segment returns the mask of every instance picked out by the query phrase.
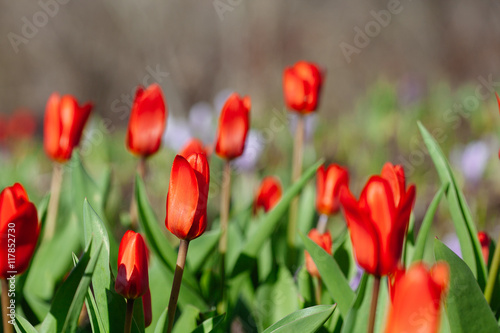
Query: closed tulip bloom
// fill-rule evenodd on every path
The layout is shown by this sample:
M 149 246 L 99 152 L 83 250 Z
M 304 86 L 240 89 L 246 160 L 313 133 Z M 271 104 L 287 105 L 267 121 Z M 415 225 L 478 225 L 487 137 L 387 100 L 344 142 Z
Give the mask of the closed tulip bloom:
M 320 214 L 331 215 L 337 213 L 340 207 L 339 199 L 340 193 L 340 189 L 344 186 L 348 187 L 349 183 L 349 177 L 347 169 L 344 168 L 336 164 L 332 164 L 327 167 L 323 165 L 318 168 L 316 176 L 317 181 L 316 192 L 317 190 L 316 199 L 316 209 Z
M 340 198 L 358 264 L 367 272 L 376 276 L 384 276 L 394 271 L 397 267 L 401 257 L 402 247 L 408 225 L 410 215 L 415 199 L 415 186 L 411 185 L 406 190 L 404 171 L 402 167 L 386 163 L 383 168 L 381 175 L 372 176 L 365 185 L 358 202 L 346 187 L 342 189 Z
M 242 98 L 236 93 L 232 93 L 227 100 L 222 109 L 219 120 L 217 138 L 215 150 L 218 156 L 225 159 L 230 160 L 242 155 L 244 150 L 247 134 L 249 127 L 249 113 L 251 106 L 250 97 L 246 96 Z
M 44 121 L 44 148 L 47 155 L 56 162 L 64 162 L 70 159 L 73 150 L 79 143 L 82 135 L 83 129 L 90 115 L 93 106 L 90 102 L 80 107 L 74 97 L 70 95 L 65 95 L 61 97 L 58 93 L 53 93 L 50 97 L 47 103 Z
M 38 240 L 40 228 L 38 221 L 37 212 L 35 205 L 29 201 L 28 196 L 22 185 L 17 183 L 12 186 L 6 187 L 0 194 L 0 254 L 0 277 L 5 278 L 9 277 L 15 272 L 14 274 L 22 274 L 28 267 L 32 257 Z M 7 253 L 15 255 L 15 262 L 9 262 Z
M 308 237 L 312 240 L 322 248 L 330 255 L 332 255 L 332 239 L 331 235 L 329 231 L 327 231 L 323 234 L 319 233 L 317 229 L 313 229 L 308 233 Z M 320 276 L 319 272 L 316 265 L 313 260 L 309 253 L 305 250 L 305 255 L 306 267 L 310 275 L 319 278 Z
M 192 138 L 191 140 L 186 143 L 179 153 L 179 155 L 180 155 L 187 159 L 189 156 L 195 153 L 201 154 L 205 154 L 208 158 L 209 155 L 207 149 L 206 149 L 201 141 L 195 138 Z
M 423 263 L 418 263 L 408 268 L 410 269 L 399 278 L 394 287 L 394 297 L 390 309 L 385 332 L 388 333 L 437 333 L 439 329 L 441 302 L 448 287 L 449 283 L 449 269 L 446 263 L 437 263 L 429 271 Z
M 119 294 L 128 299 L 135 299 L 141 297 L 149 290 L 148 267 L 147 249 L 143 238 L 139 233 L 129 230 L 123 236 L 119 247 L 118 260 L 118 271 L 115 283 L 115 291 Z
M 319 68 L 316 64 L 303 61 L 299 61 L 292 67 L 286 68 L 284 72 L 283 81 L 285 104 L 290 109 L 304 114 L 312 112 L 316 110 L 318 103 L 321 86 L 322 86 L 323 76 Z
M 144 157 L 147 157 L 157 152 L 161 143 L 163 133 L 165 129 L 168 111 L 162 92 L 161 87 L 157 84 L 152 84 L 145 90 L 141 85 L 137 88 L 130 116 L 126 141 L 127 147 L 133 154 Z
M 263 208 L 266 213 L 273 208 L 277 204 L 281 198 L 282 194 L 282 189 L 281 184 L 278 178 L 270 176 L 263 179 L 261 184 L 257 192 L 256 198 L 254 204 L 254 214 L 258 209 Z
M 491 240 L 491 239 L 487 233 L 480 231 L 482 232 L 478 232 L 477 236 L 480 243 L 483 257 L 485 263 L 486 263 L 487 266 L 489 262 L 489 251 Z
M 207 202 L 210 176 L 209 167 L 205 154 L 192 154 L 186 159 L 178 154 L 174 160 L 171 173 L 167 198 L 166 209 L 167 213 L 165 223 L 167 229 L 180 239 L 187 240 L 191 240 L 197 238 L 205 231 L 207 224 Z

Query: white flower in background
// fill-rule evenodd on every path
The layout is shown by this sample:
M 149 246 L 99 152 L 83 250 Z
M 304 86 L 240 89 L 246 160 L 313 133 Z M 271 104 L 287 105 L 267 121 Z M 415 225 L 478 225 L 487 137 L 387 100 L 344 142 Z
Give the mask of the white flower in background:
M 247 136 L 244 150 L 242 155 L 232 161 L 232 166 L 239 171 L 250 171 L 254 170 L 258 162 L 264 148 L 263 142 L 264 142 L 259 131 L 250 129 Z
M 454 149 L 451 155 L 451 158 L 455 165 L 459 167 L 465 178 L 468 182 L 475 183 L 481 180 L 490 157 L 494 155 L 494 153 L 489 144 L 485 141 L 473 141 L 465 146 L 463 149 Z
M 185 120 L 173 117 L 169 117 L 166 130 L 163 136 L 163 141 L 166 146 L 177 152 L 186 144 L 188 140 L 192 137 L 189 125 Z
M 198 102 L 191 107 L 189 114 L 189 125 L 191 132 L 196 137 L 206 144 L 210 144 L 214 142 L 216 128 L 215 113 L 211 105 L 207 102 Z
M 442 242 L 449 248 L 457 255 L 462 259 L 462 255 L 459 240 L 457 236 L 454 232 L 446 234 L 442 239 Z

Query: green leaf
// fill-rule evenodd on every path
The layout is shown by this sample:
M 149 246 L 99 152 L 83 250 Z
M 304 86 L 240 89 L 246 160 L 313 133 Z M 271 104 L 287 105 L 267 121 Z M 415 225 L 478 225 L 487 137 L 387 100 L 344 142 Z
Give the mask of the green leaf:
M 15 330 L 19 333 L 38 333 L 38 331 L 24 318 L 18 315 L 16 315 Z
M 271 211 L 264 215 L 259 223 L 258 231 L 252 235 L 244 245 L 236 263 L 233 268 L 228 270 L 231 272 L 230 276 L 234 276 L 252 268 L 255 263 L 256 257 L 266 240 L 270 238 L 278 223 L 287 211 L 291 202 L 306 185 L 307 183 L 316 173 L 317 168 L 323 163 L 323 159 L 317 162 L 304 172 L 300 179 L 291 186 L 284 194 L 279 202 Z
M 170 271 L 174 272 L 175 270 L 177 258 L 177 253 L 163 233 L 163 231 L 158 224 L 153 210 L 147 198 L 146 190 L 143 182 L 140 176 L 136 174 L 135 193 L 137 203 L 139 223 L 146 237 L 147 242 L 151 251 L 153 251 L 163 262 Z M 190 270 L 189 262 L 184 270 L 183 277 L 183 281 L 191 287 L 194 291 L 199 291 L 198 285 L 194 276 Z
M 434 163 L 442 184 L 450 184 L 446 193 L 450 211 L 455 228 L 460 244 L 464 260 L 467 264 L 476 278 L 481 288 L 485 287 L 487 275 L 486 266 L 482 257 L 481 247 L 477 235 L 477 231 L 464 196 L 458 186 L 450 166 L 442 151 L 437 143 L 431 135 L 419 121 L 418 123 L 419 128 L 430 155 Z
M 57 292 L 52 303 L 50 310 L 41 327 L 42 332 L 50 332 L 54 331 L 61 332 L 73 332 L 77 329 L 79 315 L 83 306 L 83 303 L 95 269 L 99 253 L 103 244 L 96 246 L 95 256 L 87 249 L 78 263 L 64 283 L 60 287 Z
M 436 239 L 434 243 L 434 249 L 436 260 L 443 260 L 448 263 L 450 271 L 450 283 L 445 305 L 449 321 L 451 332 L 463 333 L 474 332 L 500 332 L 495 318 L 481 291 L 481 290 L 470 269 L 458 256 L 441 242 Z
M 181 333 L 190 332 L 197 328 L 197 321 L 200 315 L 200 310 L 190 305 L 187 305 L 183 310 L 181 314 L 175 323 L 173 329 L 173 333 Z
M 266 329 L 263 333 L 294 332 L 299 332 L 304 333 L 315 332 L 325 323 L 335 310 L 336 305 L 331 306 L 327 305 L 321 305 L 317 306 L 311 307 L 305 309 L 299 310 L 285 317 Z
M 210 318 L 206 320 L 193 331 L 192 333 L 209 333 L 213 331 L 223 320 L 226 314 L 222 314 L 215 317 Z
M 157 325 L 155 329 L 154 333 L 162 333 L 166 332 L 168 324 L 167 315 L 168 308 L 165 308 L 165 309 L 162 313 L 157 322 Z
M 315 201 L 316 195 L 316 189 L 314 184 L 307 184 L 302 191 L 299 201 L 298 220 L 298 230 L 305 234 L 311 229 L 314 223 L 314 219 L 316 211 Z
M 362 277 L 359 286 L 358 286 L 356 298 L 354 303 L 349 311 L 347 316 L 345 316 L 344 324 L 342 328 L 342 333 L 361 332 L 366 332 L 367 328 L 369 306 L 371 300 L 367 291 L 368 287 L 369 275 L 365 273 Z
M 322 278 L 322 280 L 329 292 L 331 296 L 337 303 L 339 310 L 344 317 L 348 314 L 349 310 L 355 299 L 355 295 L 340 268 L 334 258 L 331 256 L 322 248 L 310 239 L 302 234 L 299 234 L 307 250 L 315 263 Z
M 212 255 L 218 243 L 220 236 L 220 229 L 209 231 L 205 232 L 202 236 L 190 241 L 189 248 L 186 261 L 190 268 L 192 272 L 199 272 L 205 263 L 208 258 Z
M 114 238 L 110 238 L 106 226 L 88 202 L 86 199 L 84 205 L 84 223 L 85 239 L 87 243 L 91 237 L 94 244 L 102 242 L 102 250 L 99 254 L 95 272 L 92 278 L 93 293 L 97 307 L 96 318 L 100 320 L 99 326 L 104 328 L 105 332 L 118 332 L 123 331 L 123 315 L 126 309 L 126 303 L 123 297 L 114 291 L 114 283 L 112 275 L 110 259 L 111 249 L 118 247 Z M 145 330 L 137 324 L 134 319 L 132 326 L 132 332 L 142 332 Z M 90 247 L 91 257 L 97 250 L 95 244 Z M 113 258 L 113 265 L 116 266 L 117 259 Z
M 267 327 L 287 315 L 299 309 L 298 298 L 298 291 L 293 278 L 288 269 L 284 266 L 280 266 L 277 273 L 276 280 L 262 285 L 257 289 L 254 310 L 261 328 Z
M 422 223 L 417 237 L 414 254 L 413 253 L 412 263 L 422 260 L 424 255 L 425 247 L 429 232 L 431 228 L 432 222 L 440 202 L 443 195 L 448 189 L 448 183 L 444 183 L 439 190 L 435 195 L 427 210 Z

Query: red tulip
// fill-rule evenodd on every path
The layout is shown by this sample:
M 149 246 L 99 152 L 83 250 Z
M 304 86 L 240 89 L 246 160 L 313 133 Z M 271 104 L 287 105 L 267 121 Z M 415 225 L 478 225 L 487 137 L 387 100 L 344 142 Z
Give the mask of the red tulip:
M 89 118 L 92 107 L 92 103 L 87 103 L 80 107 L 74 97 L 70 95 L 65 95 L 61 97 L 58 93 L 53 93 L 50 97 L 47 103 L 44 122 L 44 147 L 48 156 L 54 160 L 60 162 L 64 162 L 70 159 L 73 149 L 79 144 L 85 124 Z
M 172 168 L 166 206 L 167 213 L 165 223 L 167 229 L 180 239 L 187 240 L 191 240 L 197 238 L 205 231 L 207 224 L 207 200 L 208 196 L 210 175 L 208 163 L 205 154 L 192 154 L 186 159 L 179 155 L 175 157 Z
M 286 68 L 284 72 L 283 81 L 285 103 L 289 109 L 305 114 L 315 111 L 318 105 L 319 95 L 323 79 L 321 72 L 316 64 L 303 61 L 299 61 L 292 67 Z
M 147 249 L 143 238 L 139 233 L 129 230 L 123 236 L 119 247 L 118 260 L 118 271 L 115 283 L 115 291 L 119 294 L 128 299 L 135 299 L 141 297 L 149 290 L 148 267 Z
M 193 138 L 187 143 L 185 145 L 178 154 L 180 155 L 187 159 L 189 156 L 195 153 L 201 154 L 205 154 L 208 158 L 209 155 L 207 150 L 203 145 L 203 143 L 199 140 L 195 138 Z
M 332 215 L 338 212 L 340 205 L 339 201 L 340 189 L 344 186 L 348 187 L 349 183 L 349 177 L 347 169 L 335 164 L 331 164 L 330 166 L 326 167 L 323 165 L 318 168 L 317 173 L 317 184 L 316 209 L 321 214 Z
M 13 139 L 31 139 L 35 133 L 37 125 L 36 119 L 33 113 L 28 110 L 24 109 L 17 109 L 11 116 L 8 123 L 8 136 Z
M 491 239 L 487 233 L 485 232 L 478 232 L 477 236 L 481 245 L 482 254 L 485 262 L 487 266 L 488 265 L 489 259 L 489 249 L 491 241 Z
M 383 168 L 381 176 L 373 176 L 369 179 L 362 192 L 359 201 L 355 199 L 348 189 L 344 187 L 341 193 L 340 199 L 351 237 L 353 247 L 358 264 L 369 273 L 378 276 L 387 275 L 396 269 L 401 256 L 403 242 L 406 234 L 410 215 L 415 199 L 415 186 L 411 185 L 406 191 L 404 171 L 402 167 L 387 163 Z
M 145 157 L 149 156 L 157 152 L 160 146 L 163 133 L 165 129 L 167 116 L 168 112 L 160 86 L 157 84 L 152 84 L 145 90 L 141 85 L 137 89 L 133 104 L 129 121 L 126 142 L 128 148 L 133 154 Z
M 250 97 L 246 96 L 242 98 L 234 92 L 228 99 L 224 105 L 219 120 L 219 124 L 215 151 L 222 158 L 230 160 L 240 156 L 243 154 L 246 138 L 249 127 L 249 113 L 251 105 Z
M 40 228 L 38 221 L 37 212 L 35 205 L 29 201 L 28 196 L 22 185 L 17 183 L 10 187 L 6 187 L 0 194 L 0 254 L 0 278 L 7 278 L 14 275 L 23 273 L 27 268 L 33 255 L 38 239 Z M 12 253 L 12 256 L 7 255 Z
M 254 214 L 259 208 L 263 208 L 266 213 L 273 208 L 277 204 L 281 198 L 282 194 L 282 188 L 279 179 L 275 177 L 270 176 L 264 178 L 257 192 L 257 195 L 254 204 Z
M 391 305 L 385 332 L 388 333 L 398 333 L 402 332 L 411 333 L 434 333 L 439 331 L 440 311 L 440 303 L 449 284 L 449 269 L 446 263 L 437 263 L 429 271 L 423 263 L 417 263 L 410 268 L 396 283 L 394 287 L 394 298 Z
M 0 113 L 0 144 L 4 143 L 7 140 L 8 136 L 8 121 L 7 117 Z
M 151 325 L 152 321 L 152 305 L 150 288 L 148 287 L 147 291 L 146 292 L 142 297 L 143 310 L 144 316 L 145 327 L 147 327 Z
M 309 232 L 308 237 L 321 247 L 330 255 L 332 255 L 332 238 L 329 230 L 322 234 L 319 233 L 317 229 L 313 229 Z M 319 278 L 320 276 L 319 272 L 316 265 L 307 251 L 305 251 L 306 268 L 311 275 Z

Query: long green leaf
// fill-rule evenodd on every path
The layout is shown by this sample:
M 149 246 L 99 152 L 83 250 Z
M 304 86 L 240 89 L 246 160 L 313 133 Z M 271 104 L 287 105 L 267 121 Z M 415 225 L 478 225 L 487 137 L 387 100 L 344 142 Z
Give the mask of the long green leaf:
M 93 256 L 88 248 L 65 282 L 61 286 L 58 290 L 55 296 L 49 312 L 42 324 L 41 328 L 42 332 L 73 332 L 77 329 L 78 320 L 88 288 L 90 284 L 96 265 L 99 254 L 103 244 L 96 246 L 96 251 Z
M 213 331 L 223 320 L 226 314 L 222 314 L 215 317 L 210 318 L 206 320 L 195 329 L 192 333 L 209 333 Z
M 446 192 L 451 215 L 460 244 L 464 260 L 467 264 L 477 279 L 480 286 L 484 289 L 487 275 L 486 266 L 482 257 L 481 247 L 477 235 L 477 231 L 468 206 L 462 193 L 458 186 L 450 166 L 445 156 L 437 143 L 431 135 L 419 121 L 418 123 L 419 129 L 435 166 L 442 184 L 451 184 Z
M 435 214 L 443 195 L 447 190 L 449 183 L 444 183 L 435 195 L 429 206 L 425 215 L 417 237 L 415 248 L 412 260 L 412 263 L 422 260 L 424 255 L 425 247 L 428 236 Z
M 285 317 L 269 327 L 262 333 L 276 333 L 281 332 L 285 333 L 292 332 L 310 333 L 315 332 L 324 324 L 333 313 L 337 305 L 330 306 L 328 305 L 319 305 L 308 308 L 299 310 Z
M 287 211 L 292 200 L 297 196 L 307 183 L 315 174 L 317 169 L 323 162 L 323 159 L 317 162 L 304 172 L 300 179 L 291 186 L 284 194 L 279 202 L 269 213 L 265 214 L 259 223 L 258 232 L 254 233 L 248 240 L 243 247 L 233 268 L 228 270 L 231 272 L 231 276 L 242 273 L 244 271 L 251 269 L 255 263 L 256 257 L 263 245 L 270 237 L 281 219 Z
M 450 284 L 448 293 L 445 304 L 451 330 L 453 333 L 485 332 L 492 333 L 500 331 L 492 312 L 484 297 L 482 292 L 470 269 L 462 259 L 461 259 L 440 241 L 436 239 L 434 242 L 434 249 L 436 260 L 443 260 L 448 263 L 450 271 Z
M 16 315 L 15 328 L 16 332 L 19 333 L 38 333 L 38 332 L 29 322 L 29 321 L 22 317 L 18 315 Z
M 316 265 L 324 283 L 330 294 L 337 303 L 339 310 L 344 317 L 347 315 L 355 299 L 355 295 L 344 275 L 334 258 L 312 240 L 300 233 L 300 235 L 307 251 L 308 251 Z
M 190 268 L 193 272 L 197 272 L 201 269 L 208 258 L 212 255 L 215 248 L 218 243 L 220 236 L 220 229 L 216 229 L 218 230 L 207 231 L 200 237 L 190 241 L 189 248 L 187 255 L 186 261 Z

